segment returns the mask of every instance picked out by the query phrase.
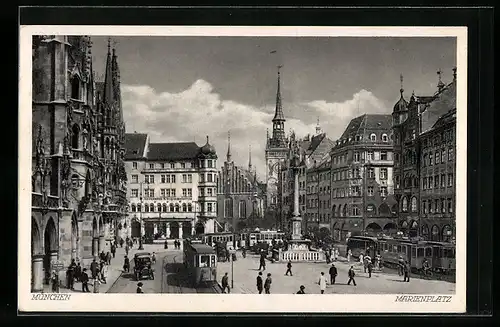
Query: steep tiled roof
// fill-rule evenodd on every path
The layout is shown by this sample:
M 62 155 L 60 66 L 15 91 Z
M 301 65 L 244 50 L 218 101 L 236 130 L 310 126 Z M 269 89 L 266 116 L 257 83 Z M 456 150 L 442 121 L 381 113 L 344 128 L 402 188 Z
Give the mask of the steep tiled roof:
M 435 100 L 429 103 L 430 104 L 426 107 L 421 116 L 422 122 L 422 127 L 421 132 L 423 133 L 431 129 L 441 117 L 451 110 L 456 109 L 456 83 L 452 82 L 442 90 L 442 91 L 435 95 Z
M 195 159 L 200 152 L 200 147 L 196 143 L 192 142 L 180 142 L 178 143 L 150 143 L 148 148 L 147 159 L 150 160 L 158 160 L 167 161 L 182 160 Z
M 134 159 L 138 159 L 142 158 L 145 146 L 146 146 L 147 134 L 135 133 L 126 133 L 125 136 L 125 159 L 127 160 Z
M 446 113 L 438 119 L 431 129 L 439 128 L 439 127 L 451 122 L 456 122 L 456 108 L 454 108 Z
M 325 132 L 321 134 L 313 136 L 310 144 L 307 150 L 310 153 L 314 152 L 316 149 L 326 136 Z
M 376 131 L 381 130 L 385 130 L 390 131 L 392 127 L 392 116 L 389 114 L 365 114 L 363 115 L 352 119 L 348 126 L 345 130 L 341 137 L 341 139 L 355 138 L 356 135 L 360 135 L 364 137 L 370 136 L 366 134 Z

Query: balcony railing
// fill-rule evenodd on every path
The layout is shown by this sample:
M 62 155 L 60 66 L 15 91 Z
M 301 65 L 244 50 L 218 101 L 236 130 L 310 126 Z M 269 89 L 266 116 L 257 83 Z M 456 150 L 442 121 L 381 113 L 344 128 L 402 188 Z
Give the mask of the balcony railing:
M 77 160 L 89 162 L 92 162 L 93 158 L 91 154 L 87 151 L 80 149 L 74 149 L 73 147 L 72 152 L 73 160 Z
M 59 197 L 51 195 L 48 195 L 47 199 L 47 203 L 44 205 L 43 200 L 43 195 L 39 193 L 32 193 L 32 206 L 35 207 L 43 207 L 45 206 L 51 208 L 58 208 L 59 206 Z

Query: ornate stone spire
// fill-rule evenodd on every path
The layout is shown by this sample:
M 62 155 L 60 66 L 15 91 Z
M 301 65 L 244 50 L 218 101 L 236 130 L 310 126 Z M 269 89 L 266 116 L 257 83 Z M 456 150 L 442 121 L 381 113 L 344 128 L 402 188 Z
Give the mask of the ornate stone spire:
M 106 64 L 105 73 L 104 88 L 103 101 L 107 106 L 111 106 L 114 97 L 113 92 L 113 81 L 112 66 L 111 43 L 111 38 L 108 38 L 108 48 Z
M 252 171 L 252 167 L 251 154 L 251 145 L 249 145 L 249 157 L 248 168 L 250 172 Z
M 272 121 L 274 122 L 277 121 L 285 121 L 284 115 L 282 109 L 282 103 L 280 87 L 280 70 L 283 66 L 281 65 L 279 66 L 278 67 L 278 76 L 276 102 L 275 115 Z
M 230 163 L 232 160 L 230 140 L 230 131 L 228 131 L 228 147 L 227 151 L 226 162 Z
M 320 120 L 318 115 L 317 119 L 316 132 L 317 135 L 321 134 Z

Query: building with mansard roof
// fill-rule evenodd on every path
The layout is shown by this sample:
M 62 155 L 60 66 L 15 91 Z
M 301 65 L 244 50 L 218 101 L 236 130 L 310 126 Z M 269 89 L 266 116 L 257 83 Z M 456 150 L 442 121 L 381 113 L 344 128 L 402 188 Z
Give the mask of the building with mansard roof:
M 125 159 L 128 182 L 127 189 L 127 194 L 130 204 L 130 209 L 128 213 L 129 225 L 128 234 L 135 239 L 143 235 L 147 244 L 157 239 L 181 239 L 196 234 L 211 233 L 220 229 L 216 220 L 217 204 L 217 156 L 215 148 L 210 144 L 207 136 L 206 144 L 200 147 L 194 142 L 156 143 L 150 142 L 148 134 L 138 133 L 127 133 L 125 137 Z
M 33 131 L 32 162 L 32 220 L 31 229 L 32 251 L 32 292 L 41 292 L 49 281 L 50 274 L 53 269 L 58 271 L 60 280 L 65 280 L 65 269 L 73 259 L 85 266 L 102 251 L 108 251 L 113 240 L 124 235 L 123 225 L 126 218 L 126 177 L 123 160 L 124 124 L 121 104 L 120 83 L 120 74 L 116 52 L 108 45 L 105 73 L 105 80 L 101 82 L 95 80 L 92 64 L 92 39 L 87 36 L 60 36 L 48 35 L 33 37 L 32 68 L 32 127 Z
M 397 232 L 396 202 L 393 196 L 394 192 L 392 175 L 393 167 L 393 140 L 391 120 L 391 115 L 381 114 L 365 114 L 351 120 L 347 127 L 330 152 L 331 160 L 331 214 L 330 229 L 335 240 L 343 241 L 350 235 L 357 235 L 364 234 L 375 235 L 383 233 L 390 234 Z
M 246 229 L 263 228 L 268 227 L 263 225 L 264 204 L 266 196 L 265 189 L 265 184 L 258 181 L 255 167 L 252 166 L 251 155 L 251 147 L 249 151 L 248 167 L 241 167 L 236 165 L 232 159 L 230 139 L 230 135 L 228 132 L 228 147 L 226 159 L 219 171 L 218 176 L 217 195 L 218 221 L 224 226 L 224 230 L 241 231 Z
M 404 107 L 396 105 L 393 111 L 393 128 L 395 136 L 395 146 L 394 181 L 396 197 L 398 201 L 399 223 L 400 230 L 409 237 L 418 237 L 429 240 L 446 241 L 453 241 L 455 236 L 455 198 L 456 160 L 455 156 L 456 142 L 456 69 L 454 69 L 453 79 L 449 84 L 445 84 L 441 77 L 442 72 L 438 72 L 439 77 L 436 92 L 429 96 L 417 96 L 413 94 Z M 401 88 L 401 99 L 404 92 Z

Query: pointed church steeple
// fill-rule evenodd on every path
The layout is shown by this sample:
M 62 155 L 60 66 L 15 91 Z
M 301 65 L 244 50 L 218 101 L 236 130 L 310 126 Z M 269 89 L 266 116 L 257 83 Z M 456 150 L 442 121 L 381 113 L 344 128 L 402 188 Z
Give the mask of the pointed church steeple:
M 285 120 L 282 108 L 282 101 L 280 87 L 280 70 L 283 66 L 279 65 L 281 66 L 278 66 L 278 76 L 277 89 L 276 102 L 275 115 L 272 121 L 275 122 L 279 121 L 283 121 L 284 122 Z
M 251 173 L 252 170 L 252 166 L 251 155 L 251 145 L 249 145 L 249 156 L 248 169 Z
M 113 101 L 114 96 L 113 93 L 113 80 L 112 67 L 111 44 L 111 40 L 112 39 L 108 38 L 108 48 L 106 64 L 105 72 L 104 91 L 103 97 L 103 101 L 108 108 L 110 108 Z
M 228 131 L 228 147 L 227 151 L 226 162 L 230 163 L 232 161 L 231 154 L 230 136 L 230 131 Z
M 280 77 L 280 69 L 283 66 L 279 65 L 278 68 L 278 80 L 276 100 L 276 106 L 274 118 L 272 120 L 273 125 L 272 138 L 270 142 L 271 147 L 283 148 L 287 146 L 286 143 L 284 125 L 285 120 L 282 108 L 282 102 L 280 86 L 281 82 Z

